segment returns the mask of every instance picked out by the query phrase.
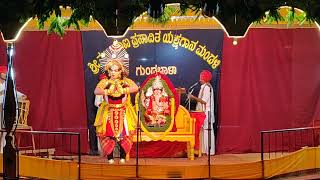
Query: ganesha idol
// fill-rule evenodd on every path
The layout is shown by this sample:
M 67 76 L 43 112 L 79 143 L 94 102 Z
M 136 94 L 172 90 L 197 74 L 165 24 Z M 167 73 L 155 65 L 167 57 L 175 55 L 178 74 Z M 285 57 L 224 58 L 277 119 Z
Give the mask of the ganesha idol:
M 141 91 L 141 97 L 140 104 L 142 108 L 142 121 L 144 126 L 150 131 L 158 131 L 156 132 L 166 131 L 170 127 L 172 127 L 173 119 L 175 108 L 175 103 L 174 96 L 175 90 L 170 80 L 164 75 L 159 73 L 150 75 L 143 84 Z
M 145 96 L 142 96 L 142 101 L 143 105 L 146 109 L 145 113 L 144 113 L 146 124 L 149 126 L 153 126 L 157 125 L 162 126 L 166 123 L 166 118 L 170 113 L 169 99 L 168 94 L 164 91 L 160 76 L 157 76 L 153 82 L 151 87 L 148 88 L 146 94 L 145 92 Z

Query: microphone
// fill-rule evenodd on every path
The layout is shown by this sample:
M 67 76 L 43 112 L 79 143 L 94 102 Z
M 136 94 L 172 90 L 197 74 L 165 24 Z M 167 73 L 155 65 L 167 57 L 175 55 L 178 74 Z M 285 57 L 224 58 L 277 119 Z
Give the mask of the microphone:
M 188 88 L 188 94 L 192 94 L 193 90 L 194 92 L 194 87 L 198 85 L 200 83 L 198 82 L 195 83 Z M 189 97 L 185 100 L 185 104 L 189 102 L 190 104 L 190 98 Z
M 192 94 L 194 89 L 191 89 L 191 91 L 188 91 L 188 95 Z M 190 98 L 189 97 L 185 100 L 185 105 L 189 100 L 190 102 Z
M 194 83 L 191 87 L 190 85 L 189 90 L 190 92 L 190 89 L 194 88 L 195 86 L 199 84 L 199 82 Z

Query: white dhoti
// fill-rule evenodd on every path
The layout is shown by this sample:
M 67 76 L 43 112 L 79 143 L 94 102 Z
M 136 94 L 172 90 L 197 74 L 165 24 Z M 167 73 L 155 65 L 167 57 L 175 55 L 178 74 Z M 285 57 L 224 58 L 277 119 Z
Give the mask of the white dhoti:
M 207 111 L 207 116 L 202 127 L 202 132 L 201 145 L 202 145 L 201 149 L 202 153 L 208 154 L 209 144 L 210 143 L 211 148 L 210 149 L 210 155 L 214 155 L 215 153 L 215 138 L 213 126 L 212 119 L 211 122 L 211 129 L 210 138 L 208 135 L 209 130 L 208 129 L 208 113 Z M 209 142 L 209 138 L 211 139 L 210 142 Z

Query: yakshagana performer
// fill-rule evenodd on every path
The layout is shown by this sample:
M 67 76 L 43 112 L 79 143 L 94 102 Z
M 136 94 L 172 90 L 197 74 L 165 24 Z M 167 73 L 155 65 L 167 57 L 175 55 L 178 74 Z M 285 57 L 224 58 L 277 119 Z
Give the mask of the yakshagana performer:
M 134 126 L 137 118 L 130 99 L 130 93 L 134 93 L 138 91 L 138 87 L 131 79 L 127 78 L 124 67 L 120 60 L 112 59 L 105 65 L 105 69 L 107 73 L 107 77 L 99 82 L 96 87 L 94 91 L 95 95 L 102 95 L 104 100 L 99 107 L 94 125 L 96 126 L 96 130 L 101 146 L 102 151 L 104 156 L 107 156 L 109 165 L 114 163 L 113 153 L 116 143 L 118 143 L 120 147 L 120 163 L 125 163 L 125 158 L 127 153 L 129 153 L 132 145 L 132 142 L 129 136 L 130 131 L 134 130 Z

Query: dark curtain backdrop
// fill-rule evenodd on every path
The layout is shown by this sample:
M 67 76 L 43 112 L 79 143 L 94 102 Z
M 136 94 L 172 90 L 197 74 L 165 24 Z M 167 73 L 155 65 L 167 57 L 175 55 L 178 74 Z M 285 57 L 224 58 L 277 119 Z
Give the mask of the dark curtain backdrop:
M 16 49 L 14 59 L 14 64 L 17 89 L 21 92 L 27 95 L 30 102 L 30 110 L 28 118 L 28 124 L 32 126 L 34 130 L 49 131 L 58 131 L 81 132 L 82 152 L 87 152 L 88 148 L 87 137 L 87 124 L 85 99 L 84 78 L 81 36 L 81 32 L 72 32 L 68 31 L 66 35 L 62 38 L 55 35 L 48 35 L 47 32 L 24 32 L 16 44 Z M 3 44 L 1 44 L 1 58 L 5 57 L 3 50 Z M 7 61 L 1 59 L 2 64 Z
M 219 153 L 237 153 L 258 152 L 260 147 L 260 130 L 266 130 L 312 126 L 317 123 L 320 118 L 319 100 L 320 90 L 320 34 L 318 29 L 309 28 L 311 29 L 250 29 L 246 38 L 239 40 L 237 47 L 232 45 L 232 40 L 225 37 L 223 51 L 223 62 L 221 71 L 220 96 L 220 120 L 217 147 Z

